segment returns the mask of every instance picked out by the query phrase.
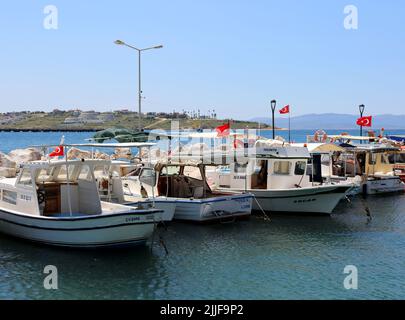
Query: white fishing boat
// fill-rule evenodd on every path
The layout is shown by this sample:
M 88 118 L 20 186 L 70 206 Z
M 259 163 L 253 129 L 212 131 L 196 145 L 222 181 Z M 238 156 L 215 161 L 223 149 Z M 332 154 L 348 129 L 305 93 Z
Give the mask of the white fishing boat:
M 224 192 L 229 191 L 242 191 L 254 194 L 256 200 L 253 206 L 254 210 L 262 210 L 281 213 L 309 213 L 330 214 L 339 203 L 353 187 L 353 183 L 334 183 L 325 181 L 315 172 L 320 172 L 320 166 L 317 170 L 314 166 L 311 174 L 307 174 L 307 165 L 311 157 L 306 147 L 291 146 L 287 143 L 273 140 L 257 140 L 254 149 L 235 154 L 236 161 L 231 162 L 228 170 L 221 170 L 211 171 L 209 175 L 212 181 L 212 187 L 216 190 Z
M 161 218 L 161 211 L 153 209 L 142 209 L 101 201 L 94 176 L 94 167 L 98 165 L 109 165 L 110 161 L 98 160 L 81 160 L 57 161 L 40 161 L 22 165 L 19 175 L 15 178 L 0 179 L 0 231 L 16 237 L 45 244 L 58 246 L 90 248 L 124 246 L 145 244 L 152 235 L 156 224 Z
M 205 174 L 207 165 L 200 163 L 168 162 L 164 161 L 157 164 L 154 168 L 148 167 L 143 168 L 139 176 L 128 177 L 128 182 L 135 186 L 141 182 L 145 190 L 149 194 L 153 194 L 164 197 L 176 203 L 174 219 L 179 220 L 199 222 L 220 221 L 233 221 L 233 220 L 247 217 L 251 215 L 253 195 L 243 192 L 220 192 L 212 190 L 209 185 Z
M 124 155 L 128 161 L 112 160 L 109 165 L 101 164 L 97 165 L 94 169 L 94 173 L 101 199 L 108 202 L 118 203 L 130 206 L 148 208 L 154 208 L 162 210 L 162 222 L 169 222 L 173 220 L 176 207 L 176 202 L 163 196 L 158 196 L 152 193 L 147 193 L 143 187 L 142 182 L 136 179 L 137 183 L 134 183 L 134 177 L 138 177 L 140 173 L 145 166 L 151 167 L 150 158 L 143 159 L 141 156 L 143 148 L 149 150 L 146 154 L 150 156 L 150 148 L 156 145 L 155 143 L 85 143 L 81 144 L 70 144 L 69 147 L 76 148 L 91 148 L 90 154 L 86 155 L 92 159 L 96 150 L 103 149 L 112 149 L 116 152 L 110 156 L 117 158 Z M 137 148 L 139 151 L 137 155 L 132 155 L 132 148 Z M 146 183 L 150 182 L 151 177 L 146 176 L 146 172 L 142 179 L 146 179 Z M 85 151 L 80 151 L 77 155 L 85 155 Z
M 313 179 L 319 182 L 324 182 L 337 184 L 338 183 L 342 183 L 346 184 L 348 182 L 353 183 L 354 186 L 349 193 L 353 196 L 361 192 L 362 180 L 360 176 L 353 175 L 351 176 L 347 175 L 354 170 L 348 157 L 345 157 L 344 167 L 337 163 L 337 159 L 346 154 L 346 149 L 336 144 L 330 143 L 295 143 L 291 146 L 306 147 L 311 155 L 311 159 L 308 165 L 307 174 L 314 176 Z
M 123 204 L 128 206 L 132 206 L 140 208 L 155 208 L 163 211 L 161 217 L 162 222 L 168 222 L 172 221 L 175 213 L 176 205 L 176 201 L 163 196 L 156 196 L 152 193 L 148 194 L 143 184 L 148 184 L 155 177 L 147 175 L 147 173 L 155 174 L 153 170 L 151 171 L 145 169 L 145 164 L 131 164 L 121 161 L 112 161 L 110 166 L 99 166 L 95 167 L 95 176 L 100 196 L 102 200 L 110 202 Z M 140 174 L 144 171 L 147 171 L 143 174 Z

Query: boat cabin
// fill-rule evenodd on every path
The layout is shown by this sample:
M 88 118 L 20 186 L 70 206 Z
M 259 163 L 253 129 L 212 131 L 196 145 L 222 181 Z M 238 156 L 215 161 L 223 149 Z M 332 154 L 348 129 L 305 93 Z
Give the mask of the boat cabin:
M 230 164 L 228 172 L 219 172 L 218 180 L 219 188 L 226 188 L 244 190 L 265 189 L 284 189 L 302 187 L 309 185 L 311 181 L 315 181 L 312 176 L 307 175 L 307 166 L 308 162 L 311 157 L 306 147 L 292 146 L 288 144 L 284 145 L 278 144 L 266 146 L 260 144 L 256 144 L 256 151 L 254 155 L 249 155 L 244 158 L 239 157 L 238 160 Z
M 206 167 L 209 166 L 201 163 L 183 163 L 161 162 L 152 167 L 144 167 L 139 176 L 139 181 L 146 192 L 150 195 L 178 198 L 187 198 L 202 199 L 212 197 L 213 193 L 207 181 L 206 174 Z
M 101 214 L 102 210 L 99 195 L 94 176 L 94 167 L 102 162 L 108 165 L 110 161 L 98 160 L 71 160 L 67 161 L 40 161 L 22 165 L 19 174 L 16 178 L 0 180 L 0 206 L 10 211 L 14 211 L 23 212 L 27 214 L 43 216 L 70 215 L 78 214 L 85 215 Z
M 355 148 L 347 149 L 345 157 L 345 164 L 347 168 L 345 174 L 349 176 L 364 175 L 370 177 L 394 176 L 394 169 L 400 153 L 401 149 L 390 145 L 378 144 L 369 144 L 371 145 L 358 146 Z

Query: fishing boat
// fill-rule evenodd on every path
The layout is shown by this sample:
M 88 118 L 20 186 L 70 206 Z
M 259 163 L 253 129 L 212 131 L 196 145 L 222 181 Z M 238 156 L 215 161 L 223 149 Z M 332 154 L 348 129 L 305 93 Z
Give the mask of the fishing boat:
M 145 244 L 152 235 L 156 224 L 161 218 L 162 210 L 139 208 L 101 201 L 94 176 L 94 167 L 101 165 L 110 165 L 110 161 L 102 160 L 54 160 L 50 161 L 36 161 L 22 165 L 17 178 L 5 178 L 0 180 L 0 231 L 7 234 L 20 238 L 49 245 L 70 247 L 91 248 L 125 246 Z
M 179 220 L 198 222 L 206 222 L 219 221 L 221 222 L 232 221 L 250 216 L 252 208 L 252 194 L 237 191 L 231 192 L 219 192 L 211 189 L 208 183 L 206 175 L 206 167 L 215 165 L 198 162 L 183 162 L 161 161 L 153 167 L 144 167 L 138 176 L 128 176 L 128 180 L 134 185 L 141 183 L 147 193 L 164 197 L 176 203 L 174 219 Z
M 235 156 L 236 161 L 231 162 L 228 170 L 209 172 L 216 190 L 224 192 L 229 191 L 242 191 L 254 194 L 256 200 L 252 209 L 272 212 L 301 214 L 305 213 L 326 214 L 331 214 L 334 209 L 353 187 L 352 182 L 336 183 L 324 181 L 321 175 L 320 163 L 316 163 L 317 168 L 313 167 L 312 172 L 308 173 L 308 163 L 311 159 L 308 149 L 304 147 L 294 146 L 284 142 L 275 140 L 257 140 L 251 153 L 242 152 Z
M 395 166 L 397 165 L 396 158 L 400 155 L 401 149 L 395 146 L 389 144 L 375 143 L 376 144 L 359 145 L 354 148 L 348 148 L 346 152 L 352 155 L 352 162 L 354 170 L 353 176 L 360 175 L 362 179 L 362 185 L 361 187 L 363 194 L 372 195 L 380 194 L 401 192 L 405 191 L 405 185 L 401 178 L 401 174 L 396 174 Z
M 176 202 L 163 196 L 156 196 L 153 192 L 147 193 L 142 184 L 142 180 L 146 178 L 146 183 L 150 182 L 151 177 L 144 175 L 134 183 L 134 177 L 138 177 L 145 166 L 152 167 L 151 158 L 142 158 L 143 150 L 148 150 L 145 154 L 150 155 L 150 149 L 157 144 L 146 142 L 144 143 L 134 142 L 128 143 L 95 143 L 69 144 L 68 147 L 75 148 L 92 148 L 88 157 L 93 158 L 95 150 L 104 149 L 111 149 L 115 150 L 114 157 L 118 158 L 120 153 L 116 150 L 127 150 L 123 152 L 129 161 L 113 160 L 108 165 L 102 164 L 95 166 L 94 171 L 95 178 L 100 196 L 103 201 L 123 204 L 129 206 L 162 209 L 162 222 L 169 222 L 173 220 L 176 207 Z M 138 154 L 134 156 L 132 154 L 132 148 L 138 148 Z
M 322 139 L 338 145 L 345 150 L 334 152 L 332 168 L 333 173 L 332 180 L 337 181 L 341 179 L 351 181 L 359 186 L 354 191 L 368 195 L 382 194 L 400 192 L 404 192 L 405 170 L 403 152 L 400 143 L 403 143 L 403 137 L 399 136 L 383 136 L 382 132 L 377 138 L 373 131 L 369 131 L 368 137 L 358 136 L 352 136 L 345 133 L 338 135 L 327 135 Z M 306 141 L 313 141 L 314 137 L 308 136 Z
M 308 164 L 308 168 L 307 173 L 310 175 L 314 174 L 315 177 L 320 181 L 337 184 L 338 183 L 345 183 L 349 182 L 354 184 L 354 186 L 348 194 L 352 196 L 359 194 L 361 191 L 362 180 L 360 176 L 355 174 L 355 170 L 353 164 L 352 157 L 346 154 L 346 149 L 334 143 L 294 143 L 293 146 L 306 147 L 311 155 L 311 159 Z M 341 162 L 338 161 L 342 158 L 345 160 Z

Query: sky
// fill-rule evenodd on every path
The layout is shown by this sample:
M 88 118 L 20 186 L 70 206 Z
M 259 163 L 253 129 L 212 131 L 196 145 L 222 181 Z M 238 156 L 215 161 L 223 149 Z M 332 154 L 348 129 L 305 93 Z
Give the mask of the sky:
M 330 112 L 357 114 L 359 104 L 366 104 L 366 114 L 405 114 L 405 27 L 405 2 L 397 0 L 277 0 L 127 0 L 104 1 L 76 0 L 49 0 L 45 1 L 3 0 L 0 11 L 0 39 L 2 44 L 0 52 L 0 112 L 26 110 L 79 109 L 105 111 L 120 109 L 137 109 L 138 68 L 136 51 L 113 44 L 117 38 L 139 48 L 162 44 L 165 48 L 142 53 L 142 68 L 143 111 L 199 110 L 204 113 L 214 108 L 221 118 L 246 119 L 270 115 L 270 100 L 277 99 L 279 108 L 289 103 L 293 115 Z M 355 5 L 358 11 L 358 28 L 348 30 L 343 26 L 348 14 L 343 13 L 346 5 Z M 46 5 L 53 5 L 58 9 L 57 29 L 44 29 L 44 20 L 50 15 L 43 13 Z

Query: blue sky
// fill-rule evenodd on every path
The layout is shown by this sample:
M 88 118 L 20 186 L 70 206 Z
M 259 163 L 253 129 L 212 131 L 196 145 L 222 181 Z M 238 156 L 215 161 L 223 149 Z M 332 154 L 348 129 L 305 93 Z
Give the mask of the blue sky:
M 249 1 L 233 0 L 108 1 L 64 0 L 33 1 L 16 0 L 2 2 L 0 13 L 1 67 L 0 112 L 15 110 L 50 110 L 56 107 L 107 110 L 137 107 L 137 52 L 113 44 L 113 40 L 120 39 L 139 47 L 163 44 L 163 49 L 146 52 L 143 58 L 143 73 L 144 111 L 166 111 L 200 108 L 203 112 L 215 107 L 219 116 L 246 119 L 269 114 L 269 101 L 275 97 L 281 106 L 290 103 L 294 115 L 329 112 L 356 113 L 358 104 L 365 103 L 369 114 L 404 114 L 405 38 L 405 2 L 396 0 L 379 1 L 375 0 L 278 0 Z M 59 9 L 58 31 L 43 29 L 44 7 L 51 4 Z M 357 5 L 359 17 L 359 30 L 346 30 L 343 26 L 345 5 Z

